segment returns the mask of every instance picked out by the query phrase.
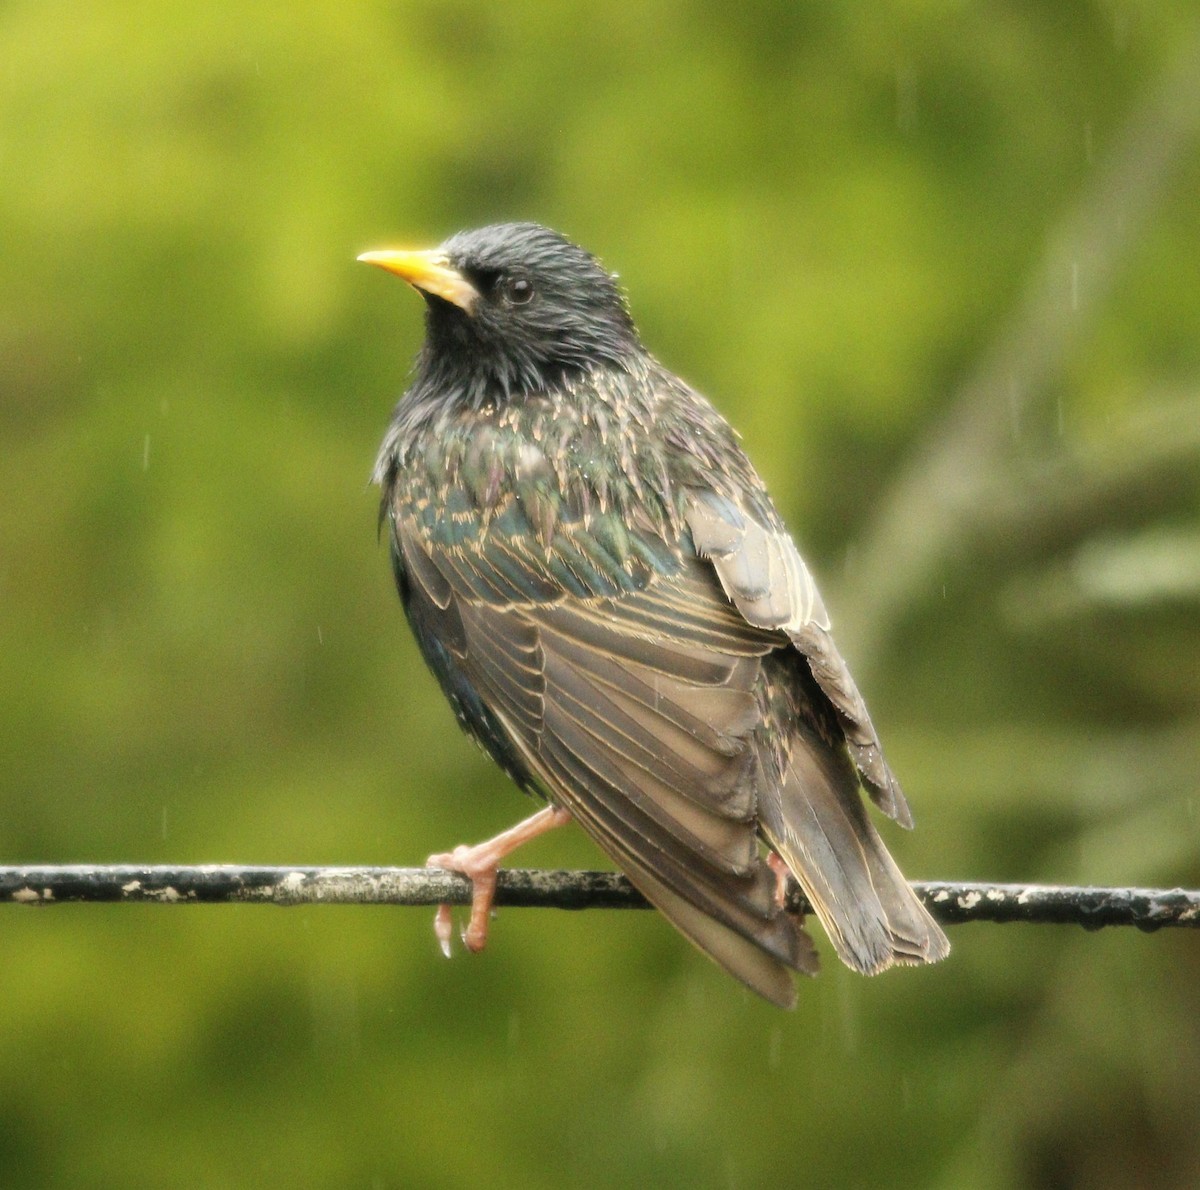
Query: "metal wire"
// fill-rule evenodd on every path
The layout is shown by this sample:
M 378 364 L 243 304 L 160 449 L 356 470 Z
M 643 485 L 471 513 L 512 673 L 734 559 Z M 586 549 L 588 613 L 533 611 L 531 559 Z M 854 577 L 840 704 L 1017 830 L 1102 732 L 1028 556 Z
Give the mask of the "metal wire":
M 456 873 L 430 868 L 329 867 L 75 865 L 41 866 L 0 867 L 0 903 L 42 905 L 70 903 L 149 903 L 169 905 L 228 903 L 294 905 L 373 904 L 428 906 L 442 903 L 468 904 L 471 882 Z M 1087 929 L 1123 925 L 1150 931 L 1165 927 L 1200 927 L 1200 890 L 1139 888 L 1103 888 L 979 882 L 930 881 L 912 883 L 916 892 L 940 921 L 951 925 L 977 921 L 1080 925 Z M 508 869 L 501 871 L 495 903 L 499 906 L 580 910 L 646 908 L 648 903 L 621 874 L 606 872 Z M 793 887 L 788 908 L 800 913 L 809 909 L 798 890 Z

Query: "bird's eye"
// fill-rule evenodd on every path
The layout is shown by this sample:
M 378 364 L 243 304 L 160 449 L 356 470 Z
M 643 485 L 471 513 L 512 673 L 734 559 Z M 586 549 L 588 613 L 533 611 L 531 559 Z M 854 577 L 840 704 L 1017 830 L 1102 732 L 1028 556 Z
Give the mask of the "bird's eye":
M 532 284 L 527 278 L 518 276 L 506 278 L 503 283 L 502 288 L 503 295 L 508 302 L 515 305 L 521 305 L 529 303 L 534 295 L 534 288 Z

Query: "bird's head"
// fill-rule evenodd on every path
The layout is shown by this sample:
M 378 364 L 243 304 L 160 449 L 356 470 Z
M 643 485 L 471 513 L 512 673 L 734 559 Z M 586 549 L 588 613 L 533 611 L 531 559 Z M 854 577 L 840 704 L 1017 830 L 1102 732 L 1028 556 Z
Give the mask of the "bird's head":
M 418 252 L 386 250 L 364 253 L 358 259 L 397 274 L 422 293 L 427 303 L 426 340 L 417 375 L 448 396 L 474 405 L 501 401 L 544 389 L 562 379 L 599 367 L 627 368 L 640 349 L 637 334 L 616 281 L 594 257 L 555 232 L 534 223 L 508 223 L 458 233 L 433 250 Z

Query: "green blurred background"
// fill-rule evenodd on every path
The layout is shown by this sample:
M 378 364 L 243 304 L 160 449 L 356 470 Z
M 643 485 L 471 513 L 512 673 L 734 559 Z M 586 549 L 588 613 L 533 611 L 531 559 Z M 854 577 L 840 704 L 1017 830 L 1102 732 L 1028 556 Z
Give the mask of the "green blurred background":
M 296 4 L 9 1 L 0 13 L 0 862 L 418 863 L 432 850 L 488 836 L 529 806 L 460 734 L 407 633 L 375 531 L 374 452 L 421 335 L 420 300 L 353 257 L 372 246 L 424 246 L 465 225 L 528 217 L 562 228 L 620 272 L 647 342 L 735 422 L 822 582 L 838 634 L 919 817 L 916 833 L 885 832 L 910 877 L 1200 885 L 1200 19 L 1194 6 L 1127 2 L 818 4 L 597 0 L 588 5 L 319 1 Z M 651 914 L 502 911 L 485 956 L 441 961 L 426 910 L 77 907 L 0 914 L 0 1186 L 1192 1186 L 1200 1184 L 1200 941 L 1195 934 L 974 925 L 955 929 L 948 963 L 864 981 L 830 961 L 790 1015 L 755 1001 Z M 563 830 L 522 857 L 531 866 L 597 866 L 587 841 Z

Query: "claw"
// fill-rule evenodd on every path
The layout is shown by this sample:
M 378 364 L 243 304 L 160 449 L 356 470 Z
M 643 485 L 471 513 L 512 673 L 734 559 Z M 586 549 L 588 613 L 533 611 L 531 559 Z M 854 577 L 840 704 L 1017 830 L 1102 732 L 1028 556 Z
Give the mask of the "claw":
M 452 941 L 453 931 L 452 910 L 450 904 L 440 904 L 436 912 L 434 922 L 434 931 L 443 954 L 448 960 L 452 954 Z

